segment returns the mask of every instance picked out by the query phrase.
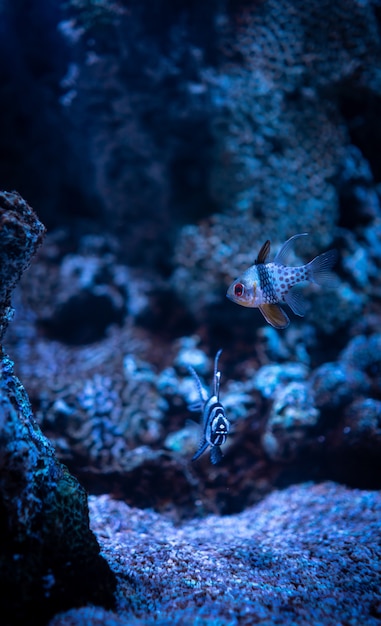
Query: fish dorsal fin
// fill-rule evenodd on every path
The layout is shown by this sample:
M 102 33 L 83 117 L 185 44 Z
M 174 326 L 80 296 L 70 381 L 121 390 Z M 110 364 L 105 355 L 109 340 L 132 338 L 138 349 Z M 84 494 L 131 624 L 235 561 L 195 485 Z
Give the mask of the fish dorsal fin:
M 275 304 L 263 304 L 259 306 L 260 310 L 267 322 L 275 328 L 280 329 L 286 328 L 289 324 L 289 319 L 287 315 L 279 305 Z
M 264 264 L 267 258 L 270 251 L 270 240 L 266 240 L 266 241 L 262 246 L 258 254 L 254 264 L 256 265 L 260 264 Z
M 276 255 L 273 262 L 279 265 L 286 265 L 287 257 L 288 254 L 292 245 L 293 245 L 295 239 L 301 237 L 306 236 L 309 234 L 307 233 L 301 233 L 293 236 L 286 241 L 282 246 Z
M 213 395 L 217 396 L 217 401 L 219 398 L 219 393 L 220 383 L 221 373 L 218 369 L 218 361 L 220 356 L 222 352 L 221 348 L 217 353 L 215 358 L 214 367 L 213 389 Z

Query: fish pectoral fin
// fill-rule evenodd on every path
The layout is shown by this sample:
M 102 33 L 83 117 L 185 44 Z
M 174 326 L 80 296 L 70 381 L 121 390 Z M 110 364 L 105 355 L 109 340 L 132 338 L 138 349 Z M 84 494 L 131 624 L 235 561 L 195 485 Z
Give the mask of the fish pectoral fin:
M 200 444 L 200 446 L 192 458 L 192 461 L 194 461 L 198 459 L 207 449 L 209 445 L 205 438 L 203 438 Z
M 296 286 L 291 289 L 284 297 L 285 301 L 295 314 L 302 317 L 305 315 L 306 306 L 304 297 L 299 288 Z
M 203 405 L 199 400 L 188 405 L 187 407 L 190 412 L 198 412 L 202 411 L 203 407 Z
M 275 304 L 263 304 L 259 306 L 260 310 L 267 322 L 275 328 L 280 329 L 286 328 L 289 324 L 289 319 L 287 315 L 279 305 Z
M 254 263 L 256 265 L 260 264 L 264 264 L 267 258 L 270 251 L 270 240 L 266 240 L 266 241 L 262 246 L 260 250 Z

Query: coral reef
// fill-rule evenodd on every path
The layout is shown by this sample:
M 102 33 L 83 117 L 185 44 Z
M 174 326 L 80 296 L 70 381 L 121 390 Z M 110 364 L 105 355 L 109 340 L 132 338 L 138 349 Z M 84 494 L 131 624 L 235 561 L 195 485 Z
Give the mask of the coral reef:
M 314 392 L 315 402 L 318 408 L 330 412 L 340 409 L 353 399 L 360 395 L 367 393 L 370 389 L 370 384 L 365 373 L 356 367 L 349 367 L 344 361 L 332 363 L 325 363 L 319 367 L 312 373 L 311 382 Z
M 311 332 L 309 338 L 292 329 L 279 337 L 277 343 L 256 345 L 257 355 L 236 364 L 227 350 L 223 352 L 221 362 L 222 379 L 221 398 L 233 428 L 225 447 L 223 463 L 212 470 L 205 459 L 190 465 L 190 460 L 198 446 L 201 435 L 201 425 L 190 421 L 196 417 L 187 409 L 197 398 L 197 389 L 186 367 L 192 363 L 209 390 L 212 362 L 202 349 L 199 337 L 183 337 L 171 343 L 163 360 L 161 344 L 156 344 L 152 333 L 138 336 L 134 325 L 128 321 L 107 330 L 105 338 L 85 346 L 65 345 L 47 338 L 36 339 L 28 330 L 21 305 L 21 316 L 9 333 L 10 348 L 19 364 L 19 374 L 25 379 L 37 420 L 54 443 L 59 456 L 92 493 L 110 492 L 123 498 L 130 504 L 168 512 L 176 519 L 191 516 L 199 511 L 232 513 L 256 502 L 275 485 L 290 483 L 294 477 L 333 478 L 361 487 L 377 485 L 379 444 L 377 435 L 372 444 L 358 414 L 352 425 L 357 447 L 348 446 L 348 411 L 352 403 L 362 399 L 371 402 L 379 400 L 377 372 L 378 335 L 357 337 L 349 342 L 336 361 L 314 365 L 317 347 L 316 336 Z M 352 455 L 361 461 L 355 473 L 350 461 Z M 18 333 L 24 333 L 21 343 Z
M 2 511 L 1 578 L 15 620 L 29 606 L 42 621 L 59 609 L 73 608 L 54 623 L 223 624 L 284 622 L 374 624 L 380 620 L 380 596 L 374 582 L 380 565 L 376 525 L 380 494 L 355 489 L 380 490 L 380 304 L 381 224 L 380 193 L 381 13 L 378 0 L 311 0 L 173 1 L 77 0 L 1 0 L 0 5 L 0 177 L 36 205 L 50 231 L 34 262 L 11 293 L 41 240 L 44 229 L 18 193 L 0 193 L 0 305 L 2 445 L 0 490 Z M 291 326 L 281 333 L 266 325 L 257 312 L 236 307 L 225 299 L 227 284 L 253 262 L 264 240 L 271 239 L 271 256 L 291 234 L 309 231 L 290 254 L 290 264 L 303 263 L 332 246 L 339 249 L 337 289 L 307 286 L 305 319 L 291 317 Z M 232 426 L 221 463 L 213 467 L 207 455 L 192 463 L 202 428 L 187 407 L 198 398 L 188 366 L 195 368 L 205 389 L 209 389 L 215 353 L 221 348 L 221 399 Z M 112 612 L 113 577 L 89 528 L 85 489 L 91 492 L 92 524 L 118 582 L 116 611 Z M 342 482 L 346 487 L 330 484 L 288 487 L 309 480 Z M 15 588 L 24 589 L 20 606 Z
M 176 527 L 165 518 L 152 512 L 133 509 L 106 496 L 90 498 L 92 526 L 102 546 L 103 553 L 118 578 L 117 608 L 114 613 L 85 608 L 56 616 L 48 626 L 78 626 L 84 623 L 91 625 L 154 624 L 250 625 L 254 624 L 324 624 L 343 623 L 376 626 L 380 619 L 380 591 L 378 582 L 380 563 L 379 538 L 380 494 L 349 489 L 330 483 L 318 485 L 304 484 L 273 493 L 257 505 L 238 515 L 225 517 L 211 516 Z
M 41 255 L 33 273 L 34 284 L 45 278 L 43 294 L 29 293 L 29 304 L 33 306 L 33 297 L 39 300 L 34 303 L 39 315 L 38 323 L 47 335 L 70 344 L 80 344 L 89 343 L 103 337 L 107 328 L 113 324 L 121 324 L 126 312 L 127 286 L 131 281 L 126 268 L 117 264 L 112 248 L 112 242 L 108 242 L 106 237 L 87 236 L 82 239 L 77 253 L 68 251 L 63 260 L 59 255 L 59 245 L 54 246 L 54 241 Z M 50 266 L 46 272 L 46 264 Z
M 268 237 L 276 247 L 296 232 L 310 232 L 308 252 L 311 256 L 329 246 L 338 234 L 340 211 L 351 214 L 350 189 L 356 189 L 363 202 L 358 211 L 366 220 L 378 218 L 380 210 L 377 188 L 366 159 L 353 145 L 344 110 L 351 93 L 361 90 L 363 99 L 380 98 L 379 74 L 380 40 L 371 4 L 340 1 L 332 11 L 328 2 L 287 2 L 273 0 L 262 3 L 241 3 L 222 19 L 222 57 L 218 69 L 209 69 L 204 76 L 213 106 L 212 134 L 214 138 L 210 188 L 211 197 L 220 210 L 210 217 L 184 227 L 176 243 L 173 285 L 193 309 L 219 302 L 225 285 L 252 263 L 261 245 Z M 348 287 L 330 295 L 329 323 L 326 318 L 326 302 L 320 305 L 312 322 L 330 332 L 344 324 L 364 306 L 364 298 L 358 289 L 352 294 Z M 329 20 L 335 37 L 321 32 L 321 24 Z
M 0 356 L 0 499 L 1 503 L 0 586 L 1 622 L 5 625 L 23 623 L 40 624 L 58 610 L 91 601 L 112 607 L 114 578 L 107 564 L 99 554 L 99 547 L 95 537 L 89 528 L 87 498 L 85 491 L 74 477 L 57 461 L 53 447 L 43 434 L 34 419 L 28 397 L 20 381 L 14 374 L 12 362 L 1 347 Z M 4 330 L 9 317 L 11 292 L 41 241 L 44 228 L 26 202 L 16 193 L 3 192 L 0 197 L 0 213 L 1 285 L 2 295 L 0 312 Z
M 270 0 L 261 3 L 183 2 L 174 8 L 165 0 L 155 3 L 96 2 L 74 1 L 58 3 L 53 10 L 48 0 L 37 0 L 32 11 L 25 0 L 4 1 L 4 36 L 0 50 L 0 66 L 4 75 L 3 119 L 9 122 L 2 135 L 5 147 L 12 140 L 11 156 L 0 165 L 8 176 L 10 165 L 25 179 L 50 226 L 69 226 L 73 238 L 79 239 L 84 231 L 118 235 L 118 258 L 166 278 L 159 287 L 174 300 L 177 295 L 194 315 L 213 317 L 208 307 L 221 303 L 227 283 L 252 263 L 260 244 L 269 236 L 275 248 L 294 232 L 309 231 L 312 237 L 299 256 L 311 258 L 336 241 L 341 244 L 349 284 L 330 295 L 329 321 L 325 321 L 326 302 L 314 299 L 312 323 L 329 333 L 345 325 L 369 303 L 369 294 L 359 289 L 365 276 L 377 284 L 376 255 L 363 240 L 365 227 L 371 232 L 380 215 L 378 186 L 380 172 L 376 139 L 380 133 L 378 110 L 380 99 L 380 41 L 375 4 L 341 0 L 337 3 Z M 35 98 L 28 111 L 38 130 L 45 116 L 49 121 L 49 140 L 41 147 L 32 131 L 27 138 L 34 150 L 33 168 L 18 166 L 21 140 L 16 111 L 26 112 L 20 94 L 35 80 Z M 19 85 L 5 62 L 12 51 L 21 71 Z M 49 186 L 38 184 L 42 161 L 49 170 Z M 17 19 L 17 12 L 29 14 L 31 28 L 26 32 Z M 46 157 L 44 150 L 52 150 L 52 136 L 57 141 L 56 161 Z M 232 321 L 228 311 L 221 322 L 227 329 Z M 15 115 L 9 115 L 11 94 Z M 31 55 L 28 46 L 42 50 Z M 12 47 L 11 34 L 20 45 Z M 110 306 L 109 292 L 103 305 Z M 50 62 L 42 63 L 43 52 Z M 38 34 L 40 46 L 33 45 Z
M 24 342 L 22 352 L 15 351 L 15 355 L 20 359 L 19 371 L 28 381 L 27 387 L 37 419 L 51 437 L 66 462 L 76 460 L 80 466 L 91 465 L 99 470 L 123 467 L 127 451 L 137 446 L 147 444 L 155 446 L 163 434 L 163 420 L 167 405 L 165 399 L 159 396 L 156 386 L 155 373 L 152 366 L 138 356 L 143 347 L 134 339 L 130 330 L 124 327 L 121 331 L 110 332 L 104 340 L 90 345 L 72 347 L 48 340 Z M 46 378 L 46 371 L 54 360 L 55 366 Z
M 352 449 L 362 450 L 363 453 L 368 454 L 371 452 L 375 455 L 379 453 L 381 441 L 381 401 L 373 398 L 359 398 L 351 403 L 345 412 L 344 417 L 343 442 L 343 446 Z
M 291 382 L 277 390 L 263 436 L 262 441 L 264 449 L 271 458 L 277 460 L 290 460 L 303 449 L 304 441 L 308 436 L 308 432 L 317 425 L 319 418 L 319 412 L 314 405 L 312 393 L 308 384 L 301 382 Z

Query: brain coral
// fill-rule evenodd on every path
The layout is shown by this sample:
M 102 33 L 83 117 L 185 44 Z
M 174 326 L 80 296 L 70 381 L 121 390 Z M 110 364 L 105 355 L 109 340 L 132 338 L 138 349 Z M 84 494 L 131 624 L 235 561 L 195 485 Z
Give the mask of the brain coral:
M 131 333 L 126 330 L 121 332 L 114 330 L 105 340 L 86 346 L 66 346 L 57 342 L 40 340 L 36 346 L 33 341 L 24 344 L 22 352 L 15 351 L 23 361 L 20 365 L 21 374 L 28 379 L 28 392 L 32 401 L 37 419 L 54 443 L 62 459 L 72 467 L 85 466 L 100 470 L 123 469 L 128 451 L 139 445 L 156 445 L 163 435 L 163 419 L 167 405 L 156 389 L 154 369 L 134 354 L 136 348 Z

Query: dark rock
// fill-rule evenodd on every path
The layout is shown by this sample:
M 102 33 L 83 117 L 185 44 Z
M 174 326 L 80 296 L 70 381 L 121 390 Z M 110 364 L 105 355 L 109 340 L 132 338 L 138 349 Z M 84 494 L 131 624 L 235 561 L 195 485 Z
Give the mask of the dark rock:
M 45 228 L 33 211 L 17 192 L 0 192 L 0 284 L 0 341 L 1 341 L 13 311 L 11 304 L 11 293 L 17 283 L 20 279 L 23 272 L 28 266 L 31 258 L 41 243 L 45 232 Z
M 1 427 L 0 444 L 1 448 L 0 467 L 1 532 L 0 547 L 0 601 L 3 624 L 17 624 L 21 623 L 40 624 L 57 610 L 90 602 L 110 607 L 113 603 L 113 577 L 106 563 L 99 554 L 99 546 L 89 527 L 87 499 L 86 493 L 75 478 L 56 459 L 53 447 L 41 432 L 33 417 L 27 396 L 19 380 L 13 375 L 13 363 L 2 353 L 0 364 L 0 407 Z
M 99 554 L 99 545 L 89 527 L 87 497 L 84 490 L 66 468 L 57 461 L 53 447 L 43 434 L 34 419 L 28 397 L 19 379 L 13 373 L 13 363 L 0 347 L 0 512 L 0 611 L 2 624 L 41 624 L 58 610 L 91 602 L 111 607 L 113 603 L 114 578 L 107 564 Z M 0 221 L 1 279 L 0 317 L 3 333 L 9 317 L 11 292 L 41 240 L 44 228 L 26 202 L 18 194 L 5 192 L 0 195 Z

